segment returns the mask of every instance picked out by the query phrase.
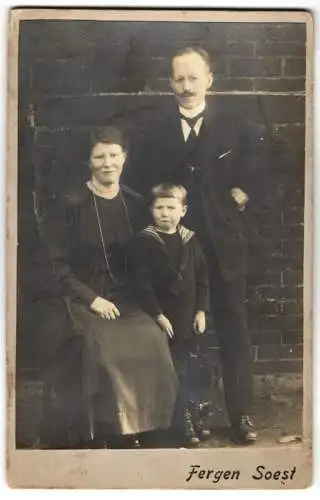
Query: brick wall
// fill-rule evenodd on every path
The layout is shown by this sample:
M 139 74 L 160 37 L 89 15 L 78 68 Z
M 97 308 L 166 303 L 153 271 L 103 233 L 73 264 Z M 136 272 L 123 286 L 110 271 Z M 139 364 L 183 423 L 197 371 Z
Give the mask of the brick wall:
M 19 257 L 22 294 L 26 310 L 40 305 L 29 291 L 40 282 L 44 267 L 36 231 L 31 190 L 36 189 L 43 210 L 73 175 L 85 175 L 88 132 L 90 126 L 104 124 L 112 117 L 124 120 L 129 130 L 138 126 L 141 114 L 160 112 L 170 99 L 168 80 L 168 54 L 174 49 L 187 44 L 200 44 L 214 56 L 215 99 L 222 99 L 246 113 L 258 103 L 265 116 L 260 115 L 256 120 L 267 120 L 277 144 L 272 160 L 276 166 L 277 185 L 280 203 L 258 217 L 253 213 L 245 214 L 250 248 L 250 267 L 248 297 L 249 325 L 252 335 L 256 374 L 274 374 L 302 372 L 302 322 L 304 157 L 305 26 L 300 24 L 170 23 L 143 23 L 60 21 L 35 22 L 26 20 L 21 27 L 20 46 L 19 194 L 20 198 L 19 225 Z M 22 367 L 28 368 L 36 366 L 39 357 L 30 346 L 30 335 L 37 336 L 33 313 L 28 312 L 31 319 L 21 319 L 18 335 Z M 213 357 L 217 356 L 216 340 L 214 334 L 208 339 Z

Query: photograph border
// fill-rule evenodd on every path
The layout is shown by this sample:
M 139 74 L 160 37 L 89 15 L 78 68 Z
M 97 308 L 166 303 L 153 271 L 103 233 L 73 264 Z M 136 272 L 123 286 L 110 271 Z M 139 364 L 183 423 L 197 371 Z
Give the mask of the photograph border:
M 95 9 L 34 8 L 30 9 L 12 9 L 9 21 L 7 150 L 6 195 L 6 332 L 7 406 L 7 479 L 12 488 L 106 488 L 123 489 L 146 488 L 231 489 L 242 489 L 305 488 L 311 484 L 312 474 L 312 399 L 313 395 L 312 360 L 312 312 L 313 290 L 313 127 L 313 72 L 314 46 L 313 21 L 311 13 L 306 11 L 251 11 L 187 10 Z M 303 362 L 303 443 L 294 446 L 262 448 L 257 445 L 251 448 L 224 449 L 174 450 L 170 449 L 146 450 L 15 450 L 15 385 L 16 315 L 17 231 L 18 115 L 18 41 L 20 21 L 33 19 L 131 21 L 240 22 L 305 22 L 307 30 L 306 102 L 305 169 L 304 246 L 303 325 L 304 332 Z M 201 464 L 202 469 L 241 469 L 240 479 L 235 482 L 214 483 L 197 479 L 192 482 L 185 483 L 192 464 Z M 298 472 L 294 480 L 283 485 L 250 479 L 255 467 L 261 463 L 273 469 L 284 469 L 295 465 Z M 133 452 L 135 459 L 133 464 L 132 457 Z

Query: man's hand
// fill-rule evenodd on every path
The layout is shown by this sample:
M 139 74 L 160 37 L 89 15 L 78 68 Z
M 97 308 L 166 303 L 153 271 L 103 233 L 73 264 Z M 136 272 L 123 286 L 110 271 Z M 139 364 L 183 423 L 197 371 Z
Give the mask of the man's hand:
M 174 334 L 173 328 L 171 323 L 167 317 L 163 314 L 161 314 L 156 317 L 156 321 L 157 323 L 163 331 L 167 334 L 169 338 L 173 338 Z
M 203 334 L 206 328 L 206 316 L 204 311 L 198 311 L 195 315 L 193 326 L 195 332 L 198 333 Z
M 238 205 L 239 210 L 242 211 L 245 209 L 247 202 L 248 204 L 249 199 L 246 193 L 239 188 L 238 187 L 234 187 L 236 188 L 231 189 L 231 194 L 233 198 Z
M 118 319 L 116 318 L 120 316 L 120 312 L 116 306 L 111 302 L 101 297 L 97 297 L 91 304 L 90 307 L 93 311 L 102 317 L 108 320 L 113 320 Z

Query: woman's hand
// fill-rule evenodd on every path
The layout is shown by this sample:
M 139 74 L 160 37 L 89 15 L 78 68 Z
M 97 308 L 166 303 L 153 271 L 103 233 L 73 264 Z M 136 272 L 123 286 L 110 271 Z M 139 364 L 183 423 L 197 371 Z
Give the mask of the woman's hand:
M 195 315 L 193 326 L 195 332 L 198 333 L 203 334 L 206 328 L 206 316 L 204 311 L 198 311 Z
M 111 302 L 101 297 L 97 297 L 91 304 L 90 307 L 93 311 L 102 317 L 108 320 L 113 320 L 118 319 L 116 318 L 120 316 L 120 312 L 116 306 Z
M 173 328 L 171 323 L 167 317 L 163 314 L 159 314 L 161 315 L 156 316 L 156 321 L 157 323 L 163 331 L 167 334 L 169 338 L 173 338 L 174 334 Z

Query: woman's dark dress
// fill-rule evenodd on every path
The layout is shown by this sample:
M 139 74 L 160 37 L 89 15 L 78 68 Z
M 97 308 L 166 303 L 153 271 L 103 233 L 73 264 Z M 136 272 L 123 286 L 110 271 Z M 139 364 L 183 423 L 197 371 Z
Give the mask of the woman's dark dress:
M 124 187 L 116 198 L 109 200 L 95 196 L 87 187 L 77 198 L 60 204 L 44 226 L 44 235 L 52 255 L 55 272 L 61 282 L 70 321 L 70 336 L 60 357 L 60 402 L 70 421 L 79 423 L 80 435 L 84 433 L 93 435 L 101 429 L 109 433 L 122 434 L 133 434 L 160 428 L 169 428 L 176 397 L 177 381 L 166 336 L 151 318 L 135 305 L 128 283 L 126 269 L 126 247 L 141 218 L 142 204 L 139 196 Z M 92 311 L 89 306 L 98 295 L 114 302 L 120 311 L 121 316 L 115 320 L 105 320 Z M 109 270 L 105 260 L 94 200 L 97 205 L 109 266 Z

